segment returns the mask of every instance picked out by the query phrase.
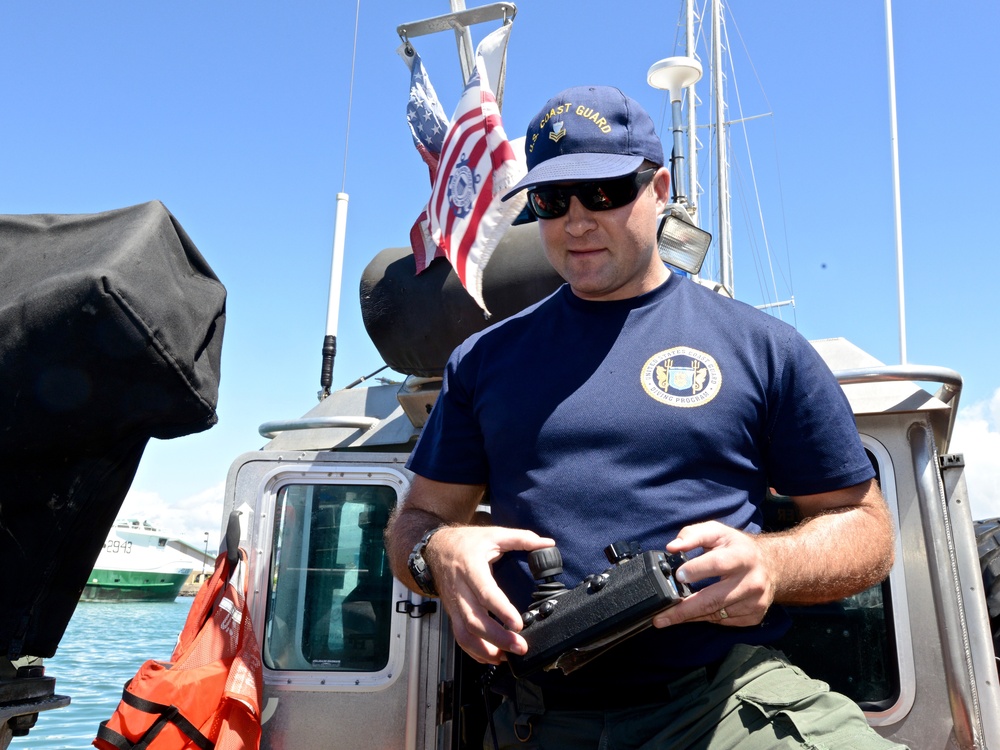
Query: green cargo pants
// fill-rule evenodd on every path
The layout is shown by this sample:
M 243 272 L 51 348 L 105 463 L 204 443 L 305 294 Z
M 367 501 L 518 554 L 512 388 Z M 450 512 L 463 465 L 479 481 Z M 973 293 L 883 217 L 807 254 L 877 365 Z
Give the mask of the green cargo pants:
M 848 698 L 830 691 L 825 683 L 813 680 L 773 650 L 752 646 L 736 646 L 710 682 L 702 669 L 672 685 L 667 702 L 606 711 L 548 710 L 530 719 L 506 699 L 494 716 L 500 748 L 524 750 L 768 750 L 806 747 L 812 750 L 856 750 L 906 748 L 881 737 L 869 727 L 861 710 Z M 488 729 L 483 748 L 493 750 L 492 738 Z

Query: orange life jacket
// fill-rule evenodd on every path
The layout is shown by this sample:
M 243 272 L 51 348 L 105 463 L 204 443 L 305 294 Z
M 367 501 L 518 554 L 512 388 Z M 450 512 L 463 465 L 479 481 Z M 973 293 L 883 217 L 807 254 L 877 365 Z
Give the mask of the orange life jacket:
M 125 685 L 121 702 L 109 720 L 101 723 L 93 745 L 101 750 L 258 750 L 260 742 L 260 712 L 262 681 L 260 654 L 246 605 L 247 577 L 246 552 L 240 549 L 237 564 L 230 564 L 224 552 L 217 558 L 213 575 L 197 594 L 170 662 L 147 661 Z

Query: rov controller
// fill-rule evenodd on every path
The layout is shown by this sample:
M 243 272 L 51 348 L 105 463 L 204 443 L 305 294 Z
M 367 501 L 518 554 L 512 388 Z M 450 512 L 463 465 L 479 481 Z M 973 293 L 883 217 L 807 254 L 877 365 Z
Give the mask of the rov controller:
M 529 568 L 537 583 L 532 605 L 522 614 L 523 626 L 521 634 L 527 642 L 528 650 L 524 656 L 508 654 L 508 664 L 516 677 L 523 677 L 540 669 L 559 669 L 568 674 L 623 640 L 649 626 L 655 614 L 675 604 L 692 592 L 687 585 L 676 580 L 674 573 L 687 559 L 683 553 L 670 554 L 660 551 L 641 552 L 637 543 L 616 542 L 605 548 L 604 552 L 612 566 L 602 573 L 590 575 L 575 587 L 569 590 L 554 578 L 562 572 L 562 558 L 556 546 L 529 553 Z

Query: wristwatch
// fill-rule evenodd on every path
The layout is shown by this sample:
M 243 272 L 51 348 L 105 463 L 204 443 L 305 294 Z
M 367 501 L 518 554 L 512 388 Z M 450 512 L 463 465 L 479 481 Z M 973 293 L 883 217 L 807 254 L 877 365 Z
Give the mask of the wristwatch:
M 431 537 L 444 526 L 439 526 L 427 531 L 413 549 L 408 558 L 408 568 L 415 583 L 424 594 L 431 597 L 437 597 L 438 593 L 435 587 L 431 572 L 423 555 Z

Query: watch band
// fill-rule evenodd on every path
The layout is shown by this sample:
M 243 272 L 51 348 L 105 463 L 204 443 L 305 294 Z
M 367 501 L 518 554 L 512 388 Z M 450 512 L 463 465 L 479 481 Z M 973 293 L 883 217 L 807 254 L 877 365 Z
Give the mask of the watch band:
M 431 597 L 437 597 L 438 595 L 431 572 L 424 557 L 424 553 L 431 537 L 438 531 L 447 526 L 441 525 L 427 531 L 414 547 L 408 559 L 408 568 L 415 583 L 424 594 Z

